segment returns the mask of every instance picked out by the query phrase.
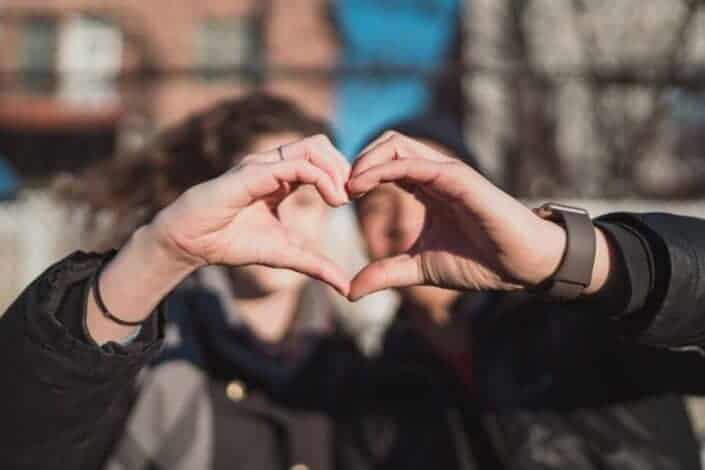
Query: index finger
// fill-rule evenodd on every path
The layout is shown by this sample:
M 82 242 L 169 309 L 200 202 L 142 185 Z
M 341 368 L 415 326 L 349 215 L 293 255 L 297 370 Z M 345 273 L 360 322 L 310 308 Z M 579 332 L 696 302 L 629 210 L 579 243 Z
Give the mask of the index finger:
M 320 134 L 281 147 L 284 160 L 290 160 L 303 159 L 310 162 L 330 175 L 343 196 L 347 199 L 347 194 L 345 190 L 345 186 L 350 174 L 350 165 L 343 155 L 336 149 L 325 135 Z
M 347 196 L 343 197 L 329 175 L 311 162 L 301 159 L 257 164 L 251 163 L 235 169 L 210 182 L 206 183 L 205 187 L 210 187 L 209 197 L 213 204 L 239 208 L 246 207 L 254 202 L 270 196 L 283 187 L 287 185 L 308 184 L 314 186 L 328 204 L 334 208 L 347 202 Z
M 406 136 L 395 131 L 389 131 L 369 145 L 360 153 L 355 162 L 352 169 L 352 176 L 356 176 L 373 167 L 393 160 L 414 158 L 439 162 L 453 161 L 455 159 L 450 158 L 412 138 Z
M 372 190 L 379 185 L 390 182 L 409 183 L 425 187 L 442 196 L 453 201 L 462 199 L 477 186 L 478 181 L 474 181 L 473 172 L 470 168 L 455 160 L 450 162 L 440 162 L 418 159 L 398 159 L 377 165 L 359 174 L 353 176 L 348 183 L 348 191 L 352 197 L 358 197 Z M 481 175 L 474 173 L 478 178 L 482 179 Z

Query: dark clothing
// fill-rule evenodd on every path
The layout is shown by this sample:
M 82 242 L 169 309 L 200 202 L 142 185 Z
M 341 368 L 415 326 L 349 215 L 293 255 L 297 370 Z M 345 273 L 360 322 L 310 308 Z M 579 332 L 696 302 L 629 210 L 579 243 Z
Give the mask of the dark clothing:
M 194 421 L 200 413 L 200 419 L 208 423 L 209 434 L 176 439 L 167 433 L 160 438 L 164 441 L 188 442 L 192 440 L 209 441 L 210 452 L 194 457 L 199 459 L 186 466 L 176 458 L 153 454 L 149 460 L 158 468 L 269 469 L 288 469 L 298 464 L 322 470 L 335 468 L 334 424 L 331 412 L 348 376 L 358 369 L 364 358 L 351 340 L 336 329 L 326 334 L 308 333 L 296 338 L 287 338 L 275 348 L 260 342 L 248 328 L 232 326 L 217 296 L 200 288 L 182 290 L 170 300 L 170 326 L 181 338 L 168 344 L 164 353 L 152 370 L 168 387 L 178 381 L 172 370 L 175 364 L 192 368 L 192 375 L 207 386 L 196 394 L 208 406 L 199 408 L 185 402 L 163 405 L 162 413 L 173 415 L 191 414 Z M 322 288 L 313 287 L 305 290 L 300 313 L 331 305 L 324 300 L 320 306 L 311 305 L 325 295 Z M 186 426 L 180 423 L 172 427 L 172 433 L 181 433 Z M 139 433 L 145 424 L 135 422 L 131 431 Z M 153 421 L 147 409 L 142 417 Z
M 503 468 L 510 469 L 700 469 L 698 448 L 681 398 L 673 392 L 684 377 L 704 368 L 699 359 L 681 363 L 678 353 L 622 344 L 616 341 L 590 318 L 558 308 L 554 311 L 532 301 L 495 296 L 498 302 L 483 313 L 494 318 L 478 319 L 474 324 L 472 394 L 401 312 L 385 337 L 383 360 L 388 374 L 379 376 L 370 390 L 385 390 L 384 396 L 377 393 L 361 409 L 362 423 L 379 421 L 380 416 L 389 415 L 386 427 L 378 425 L 378 436 L 386 435 L 387 449 L 375 456 L 379 468 L 431 468 L 427 465 L 411 465 L 410 448 L 418 452 L 420 439 L 410 440 L 410 434 L 426 428 L 435 420 L 440 422 L 433 436 L 444 436 L 437 441 L 425 441 L 429 447 L 419 454 L 427 464 L 434 461 L 445 462 L 438 468 L 465 469 Z M 375 442 L 374 433 L 368 432 L 367 441 Z
M 0 435 L 0 461 L 6 469 L 97 469 L 115 440 L 127 413 L 124 398 L 138 373 L 160 350 L 160 341 L 145 342 L 140 338 L 126 347 L 110 343 L 101 348 L 82 342 L 70 334 L 57 317 L 65 315 L 82 315 L 85 310 L 88 279 L 97 268 L 100 257 L 75 254 L 51 267 L 25 290 L 0 320 L 0 362 L 5 380 L 0 396 L 0 415 L 3 423 Z M 146 336 L 159 320 L 157 316 L 143 329 Z
M 680 400 L 669 393 L 700 393 L 705 387 L 703 351 L 705 344 L 705 221 L 657 214 L 644 216 L 616 215 L 605 219 L 620 232 L 613 237 L 626 262 L 627 278 L 605 298 L 563 307 L 500 295 L 498 307 L 477 312 L 472 396 L 426 344 L 400 321 L 388 334 L 384 356 L 373 364 L 344 359 L 333 351 L 302 377 L 300 392 L 282 398 L 304 410 L 315 396 L 315 412 L 334 417 L 335 430 L 325 429 L 306 444 L 332 450 L 337 468 L 365 469 L 410 468 L 494 468 L 521 469 L 642 469 L 697 468 L 697 453 Z M 157 388 L 151 398 L 135 402 L 134 385 L 139 371 L 156 357 L 165 333 L 161 315 L 155 315 L 132 344 L 96 346 L 82 340 L 71 326 L 77 315 L 84 315 L 88 279 L 95 270 L 101 257 L 76 254 L 50 268 L 22 294 L 0 321 L 0 359 L 8 382 L 0 391 L 0 409 L 4 424 L 0 433 L 0 461 L 5 469 L 99 469 L 108 456 L 144 443 L 124 439 L 139 406 L 157 416 L 175 392 L 190 411 L 210 406 L 217 417 L 209 426 L 188 413 L 176 416 L 180 439 L 159 442 L 177 449 L 190 447 L 209 431 L 215 449 L 241 442 L 240 448 L 275 442 L 292 440 L 269 441 L 272 427 L 232 426 L 227 422 L 242 416 L 222 399 L 228 377 L 202 382 L 197 360 L 208 361 L 208 354 L 171 363 L 187 372 L 182 386 Z M 229 468 L 233 462 L 206 449 L 209 466 L 186 466 L 183 460 L 161 467 L 152 461 L 141 467 L 122 461 L 109 468 Z M 165 429 L 146 426 L 142 435 L 147 443 Z M 242 414 L 265 416 L 256 405 L 242 409 Z M 255 462 L 261 468 L 276 468 L 284 462 Z M 262 387 L 265 398 L 277 393 Z M 279 447 L 275 459 L 287 452 Z M 646 277 L 638 266 L 648 266 Z

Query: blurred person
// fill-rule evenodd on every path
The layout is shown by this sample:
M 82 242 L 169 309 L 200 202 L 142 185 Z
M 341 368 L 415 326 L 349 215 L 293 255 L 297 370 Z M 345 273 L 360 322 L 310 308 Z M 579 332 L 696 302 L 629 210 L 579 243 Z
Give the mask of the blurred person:
M 316 469 L 334 468 L 334 429 L 330 413 L 337 401 L 336 387 L 348 363 L 363 360 L 353 341 L 340 330 L 329 294 L 323 285 L 298 272 L 253 264 L 233 267 L 209 266 L 198 271 L 176 290 L 169 305 L 165 351 L 156 359 L 135 390 L 123 430 L 111 430 L 116 439 L 106 468 L 214 468 L 279 469 L 301 464 Z M 254 94 L 222 102 L 199 113 L 165 131 L 136 156 L 119 158 L 95 170 L 64 195 L 71 200 L 88 203 L 97 211 L 108 208 L 116 217 L 106 231 L 120 245 L 136 227 L 144 224 L 188 189 L 239 166 L 246 155 L 275 149 L 310 135 L 327 133 L 326 123 L 305 113 L 291 101 L 264 94 Z M 328 222 L 328 205 L 314 187 L 308 185 L 289 189 L 290 194 L 276 203 L 265 201 L 259 205 L 274 212 L 288 236 L 307 249 L 321 251 L 321 237 Z M 255 251 L 267 249 L 264 236 L 246 248 Z M 342 182 L 347 176 L 348 163 L 335 161 Z M 247 218 L 255 228 L 267 221 L 264 214 Z M 313 143 L 334 153 L 332 145 L 321 137 Z M 98 336 L 93 339 L 102 344 L 107 338 Z M 314 153 L 301 158 L 317 158 Z
M 138 461 L 144 455 L 126 451 L 107 468 L 231 468 L 233 461 L 211 460 L 212 449 L 267 442 L 254 427 L 231 433 L 217 424 L 229 414 L 214 401 L 223 397 L 222 387 L 192 371 L 194 353 L 200 364 L 208 365 L 209 348 L 170 348 L 176 343 L 196 345 L 192 338 L 175 336 L 164 324 L 165 298 L 172 307 L 182 295 L 173 289 L 204 266 L 247 266 L 255 264 L 290 269 L 324 282 L 354 300 L 376 290 L 426 284 L 459 290 L 514 291 L 536 289 L 555 278 L 556 267 L 574 258 L 569 232 L 533 213 L 487 181 L 466 164 L 393 133 L 374 143 L 357 161 L 353 172 L 327 139 L 317 136 L 244 157 L 233 169 L 190 188 L 133 232 L 117 253 L 89 254 L 77 253 L 52 266 L 25 290 L 0 320 L 0 363 L 10 381 L 1 390 L 0 460 L 6 468 L 99 468 L 118 439 L 125 450 L 144 450 L 143 445 L 164 435 L 175 437 L 149 448 L 169 460 Z M 481 428 L 476 439 L 495 435 L 510 468 L 565 468 L 565 460 L 575 456 L 579 461 L 569 468 L 599 468 L 608 456 L 611 467 L 640 468 L 680 464 L 661 454 L 653 427 L 646 428 L 618 409 L 609 421 L 594 418 L 586 403 L 611 398 L 617 402 L 661 391 L 702 391 L 703 356 L 696 351 L 672 351 L 667 348 L 691 347 L 703 351 L 702 286 L 697 274 L 705 253 L 705 221 L 673 216 L 619 215 L 611 220 L 644 237 L 645 245 L 607 236 L 587 219 L 598 246 L 589 259 L 591 275 L 574 306 L 587 308 L 584 319 L 599 316 L 623 335 L 594 335 L 591 328 L 576 332 L 549 353 L 559 366 L 565 354 L 568 367 L 550 369 L 558 374 L 588 374 L 573 392 L 585 407 L 571 408 L 570 394 L 555 393 L 556 411 L 532 406 L 496 407 L 490 433 Z M 357 444 L 340 450 L 335 462 L 346 462 L 348 468 L 428 468 L 427 449 L 439 449 L 449 438 L 459 452 L 429 465 L 434 469 L 456 457 L 461 468 L 473 468 L 474 451 L 485 447 L 459 440 L 468 423 L 453 402 L 430 401 L 456 394 L 437 376 L 418 372 L 395 359 L 358 367 L 357 361 L 343 362 L 340 356 L 311 372 L 333 394 L 336 407 L 343 408 L 337 419 L 335 439 Z M 275 209 L 301 186 L 312 185 L 328 206 L 339 207 L 387 182 L 396 182 L 432 208 L 425 213 L 434 222 L 425 224 L 410 252 L 371 262 L 353 279 L 284 225 Z M 631 368 L 617 371 L 633 379 L 632 388 L 609 387 L 618 378 L 606 383 L 594 381 L 589 353 L 584 361 L 574 360 L 572 340 L 582 345 L 595 340 L 604 347 L 620 344 L 612 360 L 629 362 Z M 136 376 L 156 357 L 163 341 L 172 352 L 170 369 L 180 378 L 145 401 L 133 394 Z M 519 388 L 510 386 L 499 402 L 511 405 L 512 391 L 542 395 L 544 380 L 534 387 L 532 357 L 527 355 Z M 123 435 L 130 405 L 146 408 L 158 421 L 148 423 L 140 436 Z M 608 431 L 625 424 L 655 455 L 626 450 Z M 600 442 L 581 440 L 582 433 L 554 435 L 555 423 L 595 429 Z M 402 466 L 379 461 L 391 447 L 406 449 Z M 189 406 L 176 415 L 166 412 L 174 397 L 185 396 Z M 241 410 L 248 417 L 265 416 L 261 400 Z M 317 389 L 305 386 L 293 405 L 306 404 Z M 281 455 L 292 455 L 302 449 L 282 439 Z M 234 383 L 228 394 L 233 400 L 247 396 L 247 391 Z M 526 442 L 524 422 L 536 422 L 539 415 L 543 419 Z M 537 299 L 538 310 L 526 312 L 527 321 L 548 307 Z M 281 413 L 269 422 L 285 435 Z M 466 402 L 481 401 L 465 389 L 459 390 Z M 609 298 L 602 315 L 594 305 Z M 423 354 L 419 366 L 436 356 Z M 398 435 L 419 446 L 399 443 Z M 386 401 L 382 411 L 368 407 Z M 202 324 L 197 315 L 189 315 L 193 324 Z M 206 327 L 180 331 L 201 333 Z M 208 317 L 216 309 L 198 312 Z
M 608 295 L 581 307 L 548 304 L 524 293 L 502 293 L 488 271 L 489 284 L 465 286 L 480 292 L 464 293 L 405 280 L 410 285 L 397 288 L 403 300 L 384 339 L 379 363 L 390 372 L 371 385 L 375 391 L 399 389 L 399 393 L 371 394 L 369 403 L 358 413 L 359 427 L 368 426 L 387 412 L 387 426 L 378 425 L 378 440 L 385 442 L 376 455 L 379 468 L 404 468 L 412 455 L 421 468 L 480 468 L 641 469 L 700 468 L 698 448 L 680 395 L 683 379 L 673 380 L 673 373 L 696 374 L 704 368 L 697 358 L 690 373 L 676 363 L 677 359 L 657 350 L 621 343 L 618 333 L 644 338 L 638 319 L 605 313 L 625 308 L 630 290 L 612 289 Z M 385 175 L 355 203 L 360 226 L 371 260 L 386 260 L 381 264 L 368 266 L 352 283 L 353 298 L 368 292 L 365 284 L 378 282 L 387 287 L 414 273 L 414 267 L 423 262 L 424 250 L 438 257 L 461 250 L 442 246 L 436 238 L 461 232 L 464 224 L 482 224 L 482 220 L 428 201 L 438 195 L 415 180 Z M 460 161 L 474 169 L 478 165 L 463 141 L 460 127 L 444 116 L 426 115 L 390 126 L 401 134 L 388 133 L 366 148 L 352 175 L 379 170 L 386 159 L 401 165 L 401 160 Z M 624 215 L 597 222 L 602 232 L 638 252 L 643 244 L 630 227 L 640 224 Z M 427 283 L 449 283 L 437 267 L 428 266 L 421 270 Z M 484 263 L 496 246 L 487 244 L 471 255 Z M 503 200 L 489 200 L 487 208 L 500 214 L 507 209 Z M 395 273 L 390 265 L 397 255 L 405 265 L 404 272 Z M 521 217 L 526 216 L 517 210 L 516 227 L 522 231 Z M 460 269 L 452 259 L 443 259 L 445 265 Z M 518 287 L 503 280 L 503 291 Z M 643 328 L 648 322 L 649 313 L 642 314 Z M 698 379 L 694 390 L 700 391 L 704 382 Z M 548 235 L 540 243 L 551 243 Z

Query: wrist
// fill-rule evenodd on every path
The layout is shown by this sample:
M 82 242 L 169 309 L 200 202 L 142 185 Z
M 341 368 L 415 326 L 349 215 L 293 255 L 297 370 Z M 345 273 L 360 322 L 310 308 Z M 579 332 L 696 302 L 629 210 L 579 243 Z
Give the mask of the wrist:
M 561 263 L 567 247 L 567 233 L 564 227 L 556 223 L 541 219 L 542 227 L 539 231 L 541 235 L 539 243 L 545 248 L 541 263 L 532 279 L 532 287 L 540 284 L 554 274 Z M 608 239 L 600 228 L 594 227 L 596 243 L 592 274 L 590 282 L 583 292 L 584 295 L 591 295 L 601 290 L 604 286 L 608 279 L 612 262 L 612 253 Z
M 204 259 L 190 254 L 170 235 L 165 223 L 161 220 L 159 214 L 151 223 L 139 228 L 133 235 L 133 237 L 140 237 L 145 245 L 147 251 L 152 252 L 162 258 L 176 269 L 188 269 L 192 272 L 208 264 Z
M 607 282 L 614 262 L 613 249 L 608 238 L 600 228 L 595 227 L 596 245 L 595 259 L 593 269 L 591 281 L 583 293 L 586 295 L 591 295 L 597 293 L 603 289 Z
M 564 227 L 556 223 L 537 217 L 539 228 L 536 232 L 540 235 L 536 239 L 536 247 L 542 247 L 542 254 L 527 287 L 536 287 L 551 277 L 558 269 L 562 260 L 567 247 L 567 233 Z
M 125 322 L 135 323 L 144 322 L 168 293 L 197 268 L 192 263 L 177 256 L 156 237 L 148 225 L 136 231 L 118 253 L 105 267 L 98 280 L 104 304 L 111 314 Z M 99 344 L 103 344 L 109 341 L 119 341 L 134 332 L 134 327 L 119 324 L 104 315 L 95 301 L 95 293 L 91 288 L 91 294 L 87 300 L 86 325 L 89 334 L 93 340 Z

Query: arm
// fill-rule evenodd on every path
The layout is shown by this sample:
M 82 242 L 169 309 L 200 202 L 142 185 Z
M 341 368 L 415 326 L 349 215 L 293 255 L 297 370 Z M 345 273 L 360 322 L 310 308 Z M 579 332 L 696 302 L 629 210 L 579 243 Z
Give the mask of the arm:
M 347 165 L 328 142 L 316 137 L 285 146 L 283 162 L 275 151 L 249 156 L 238 167 L 217 178 L 193 188 L 159 213 L 153 222 L 137 231 L 115 257 L 77 254 L 52 267 L 29 286 L 0 321 L 0 364 L 7 380 L 0 393 L 0 414 L 3 418 L 0 446 L 0 461 L 8 468 L 97 468 L 116 438 L 116 430 L 127 412 L 123 399 L 141 368 L 158 352 L 160 341 L 158 316 L 150 315 L 174 286 L 192 271 L 205 264 L 218 263 L 236 265 L 258 263 L 297 270 L 327 282 L 346 295 L 348 286 L 345 276 L 330 260 L 299 245 L 280 223 L 273 208 L 299 184 L 313 184 L 330 205 L 337 206 L 346 201 L 342 184 L 347 178 Z M 139 337 L 125 346 L 116 343 L 134 330 L 115 324 L 96 309 L 89 281 L 102 263 L 108 261 L 99 280 L 103 298 L 111 313 L 124 320 L 144 322 Z M 86 321 L 85 339 L 74 333 L 72 325 L 81 324 Z
M 611 305 L 611 316 L 624 336 L 646 345 L 674 348 L 693 347 L 705 348 L 705 220 L 688 217 L 665 214 L 637 214 L 617 213 L 598 218 L 598 223 L 605 224 L 614 235 L 613 240 L 616 254 L 619 258 L 609 275 L 614 279 L 595 294 L 596 299 L 586 299 L 582 302 L 588 307 L 596 300 L 598 307 L 606 298 L 623 299 Z
M 0 413 L 3 417 L 0 447 L 0 460 L 9 468 L 98 468 L 102 455 L 110 446 L 112 428 L 118 426 L 126 411 L 121 404 L 129 385 L 141 367 L 158 353 L 161 340 L 158 330 L 158 315 L 143 325 L 141 336 L 125 348 L 113 342 L 101 348 L 81 340 L 70 333 L 63 322 L 84 314 L 89 280 L 106 257 L 100 255 L 76 253 L 50 268 L 27 288 L 0 320 L 0 366 L 6 379 L 0 394 Z
M 389 132 L 368 146 L 356 160 L 348 187 L 351 197 L 360 197 L 381 184 L 395 182 L 415 195 L 426 207 L 426 222 L 416 242 L 407 252 L 391 258 L 375 261 L 358 273 L 351 283 L 351 298 L 355 299 L 383 288 L 425 284 L 467 290 L 493 290 L 512 291 L 534 287 L 550 276 L 558 267 L 566 245 L 566 233 L 557 225 L 539 218 L 522 204 L 493 185 L 470 167 L 398 133 Z M 611 316 L 622 335 L 646 344 L 671 347 L 700 346 L 705 342 L 705 316 L 701 305 L 705 297 L 705 282 L 701 273 L 705 272 L 705 222 L 692 218 L 652 215 L 616 215 L 600 219 L 596 228 L 597 247 L 592 280 L 579 304 L 594 309 L 596 315 Z

